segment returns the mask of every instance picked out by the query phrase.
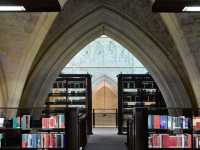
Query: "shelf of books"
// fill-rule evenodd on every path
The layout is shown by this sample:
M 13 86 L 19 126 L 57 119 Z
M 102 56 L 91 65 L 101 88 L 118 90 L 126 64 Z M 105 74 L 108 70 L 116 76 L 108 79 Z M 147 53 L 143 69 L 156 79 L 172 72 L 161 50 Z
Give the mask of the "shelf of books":
M 126 125 L 126 121 L 131 117 L 132 111 L 134 107 L 143 106 L 150 106 L 148 107 L 155 106 L 165 106 L 164 100 L 161 93 L 158 88 L 152 77 L 148 74 L 119 74 L 118 77 L 118 132 L 119 134 L 126 133 L 127 126 Z
M 65 111 L 69 112 L 74 111 L 71 109 L 63 109 L 63 113 L 51 114 L 43 114 L 43 110 L 46 108 L 31 108 L 35 110 L 42 113 L 36 115 L 29 109 L 9 108 L 1 109 L 0 118 L 0 149 L 47 149 L 61 149 L 65 150 L 72 145 L 78 145 L 79 148 L 80 144 L 78 143 L 69 143 L 70 139 L 75 137 L 78 139 L 79 135 L 78 130 L 80 129 L 75 129 L 73 130 L 78 132 L 74 132 L 72 137 L 71 133 L 71 129 L 67 126 L 73 127 L 72 126 L 76 127 L 74 120 L 79 117 L 79 113 L 73 115 L 77 118 L 67 119 L 69 118 L 68 114 L 72 115 Z M 73 150 L 79 150 L 78 148 Z M 76 128 L 81 128 L 80 126 Z M 86 133 L 86 128 L 85 131 Z
M 56 80 L 49 94 L 48 100 L 46 101 L 46 105 L 49 107 L 59 107 L 78 108 L 84 112 L 85 113 L 87 113 L 87 118 L 88 118 L 87 122 L 88 126 L 88 133 L 91 134 L 92 132 L 92 98 L 91 79 L 91 75 L 87 74 L 61 74 Z
M 139 107 L 141 108 L 135 108 L 133 113 L 134 123 L 130 124 L 129 122 L 129 130 L 128 141 L 134 139 L 133 143 L 136 143 L 128 150 L 132 150 L 161 149 L 163 150 L 168 149 L 191 149 L 200 149 L 200 109 L 191 109 L 169 108 L 171 109 L 163 108 L 145 108 Z
M 148 130 L 149 134 L 148 145 L 149 148 L 187 148 L 191 149 L 192 147 L 192 136 L 191 131 L 192 131 L 190 126 L 191 124 L 191 118 L 189 118 L 185 116 L 162 115 L 148 115 Z

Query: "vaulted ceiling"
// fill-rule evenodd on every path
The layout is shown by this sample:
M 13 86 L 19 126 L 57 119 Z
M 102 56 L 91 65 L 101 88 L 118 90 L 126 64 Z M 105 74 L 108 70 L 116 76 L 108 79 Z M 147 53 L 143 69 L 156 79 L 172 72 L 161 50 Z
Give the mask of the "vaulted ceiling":
M 165 96 L 170 106 L 174 104 L 184 106 L 195 106 L 200 103 L 199 99 L 200 97 L 200 61 L 199 57 L 200 53 L 200 38 L 199 34 L 200 18 L 200 14 L 167 14 L 151 13 L 151 0 L 73 0 L 61 1 L 63 9 L 60 13 L 1 13 L 0 18 L 1 22 L 0 27 L 0 61 L 1 65 L 0 72 L 0 97 L 2 106 L 18 106 L 19 102 L 22 105 L 37 105 L 42 104 L 44 98 L 47 94 L 51 84 L 65 64 L 70 61 L 71 57 L 77 53 L 80 49 L 101 34 L 106 34 L 110 36 L 120 43 L 132 52 L 151 72 Z

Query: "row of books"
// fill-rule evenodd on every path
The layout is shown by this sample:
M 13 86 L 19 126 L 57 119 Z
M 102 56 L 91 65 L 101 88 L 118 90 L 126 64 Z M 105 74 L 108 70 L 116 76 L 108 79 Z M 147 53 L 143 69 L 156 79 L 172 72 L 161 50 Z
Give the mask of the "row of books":
M 86 92 L 84 91 L 68 91 L 69 94 L 84 94 Z
M 129 89 L 135 88 L 135 82 L 134 81 L 130 81 L 128 82 L 124 82 L 123 84 L 123 88 L 131 88 Z
M 56 81 L 54 84 L 54 88 L 65 88 L 66 86 L 66 81 L 65 80 L 63 81 Z
M 196 130 L 200 130 L 200 117 L 196 116 L 198 117 L 193 117 L 193 129 Z
M 51 117 L 42 118 L 42 128 L 65 128 L 65 123 L 64 114 L 58 114 L 60 115 L 49 116 Z M 21 117 L 17 116 L 13 117 L 12 121 L 13 123 L 13 128 L 19 128 L 21 127 L 23 129 L 30 128 L 30 120 L 31 116 L 29 115 L 24 115 Z
M 143 81 L 141 86 L 139 87 L 142 88 L 154 88 L 154 84 L 156 84 L 152 81 Z M 129 82 L 124 82 L 123 84 L 123 88 L 131 88 L 129 89 L 133 88 L 136 88 L 136 84 L 135 81 L 127 81 Z
M 66 88 L 52 88 L 51 91 L 51 93 L 66 93 Z
M 68 84 L 68 88 L 85 88 L 85 82 L 83 81 L 69 81 Z
M 148 88 L 149 90 L 149 88 L 152 89 L 154 88 L 154 82 L 152 81 L 143 81 L 142 83 L 144 88 Z
M 194 147 L 196 148 L 200 148 L 200 135 L 198 134 L 193 134 L 193 139 Z
M 58 114 L 60 115 L 49 116 L 51 117 L 42 118 L 42 128 L 46 129 L 61 128 L 65 128 L 65 119 L 64 114 Z
M 138 96 L 127 96 L 122 99 L 126 102 L 139 102 L 144 101 L 142 102 L 147 101 L 149 102 L 156 101 L 156 95 L 153 96 L 151 95 L 147 96 L 142 96 L 144 97 Z
M 22 117 L 16 116 L 15 115 L 12 119 L 13 124 L 13 128 L 21 128 L 19 127 L 24 128 L 30 128 L 30 120 L 31 116 L 29 115 L 23 115 Z
M 22 148 L 64 148 L 64 134 L 62 133 L 39 133 L 35 134 L 22 134 Z
M 175 135 L 163 134 L 152 134 L 149 136 L 148 143 L 148 147 L 151 148 L 192 148 L 192 138 L 191 134 L 179 134 Z
M 85 82 L 83 81 L 68 81 L 68 85 L 66 85 L 66 81 L 64 80 L 62 81 L 56 81 L 54 84 L 54 88 L 67 88 L 65 87 L 72 88 L 85 88 Z
M 167 129 L 171 130 L 180 129 L 189 129 L 189 125 L 190 119 L 184 116 L 180 116 L 176 117 L 175 116 L 159 115 L 148 115 L 148 129 Z
M 49 102 L 66 102 L 66 97 L 64 96 L 55 96 L 57 97 L 53 96 L 49 96 L 48 100 L 49 98 Z

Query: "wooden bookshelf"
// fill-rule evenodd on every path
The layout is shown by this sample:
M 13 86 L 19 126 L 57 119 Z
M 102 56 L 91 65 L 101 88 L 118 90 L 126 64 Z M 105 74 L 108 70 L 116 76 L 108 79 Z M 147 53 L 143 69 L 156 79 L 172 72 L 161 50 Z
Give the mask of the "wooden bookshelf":
M 64 109 L 59 108 L 59 112 L 57 112 L 52 107 L 52 111 L 46 111 L 46 108 L 37 108 L 41 114 L 38 114 L 40 119 L 35 121 L 33 112 L 23 111 L 26 109 L 17 108 L 12 110 L 17 114 L 11 117 L 6 116 L 6 113 L 0 116 L 0 149 L 24 150 L 39 149 L 45 149 L 66 150 L 71 149 L 76 150 L 80 150 L 80 148 L 84 149 L 84 148 L 87 143 L 87 125 L 86 127 L 87 121 L 87 115 L 79 115 L 81 114 L 78 108 L 62 108 Z M 8 110 L 4 107 L 5 112 Z M 33 107 L 32 110 L 36 110 Z M 3 118 L 3 125 L 2 123 Z
M 148 150 L 160 149 L 165 150 L 169 149 L 178 150 L 193 150 L 200 149 L 200 113 L 199 109 L 193 109 L 171 108 L 135 108 L 133 113 L 134 121 L 129 120 L 128 128 L 129 126 L 128 135 L 128 141 L 134 141 L 135 145 L 128 144 L 128 150 L 145 150 L 150 149 Z
M 50 92 L 48 98 L 46 102 L 47 107 L 59 107 L 78 108 L 80 109 L 87 114 L 87 128 L 88 134 L 92 134 L 92 94 L 91 75 L 87 74 L 60 74 L 53 85 L 53 87 Z
M 146 106 L 153 107 L 158 106 L 160 107 L 165 106 L 164 100 L 160 91 L 158 87 L 152 77 L 148 74 L 120 74 L 116 77 L 118 77 L 118 133 L 121 134 L 126 133 L 127 131 L 126 121 L 132 116 L 132 111 L 134 107 L 136 107 L 141 106 L 139 107 Z

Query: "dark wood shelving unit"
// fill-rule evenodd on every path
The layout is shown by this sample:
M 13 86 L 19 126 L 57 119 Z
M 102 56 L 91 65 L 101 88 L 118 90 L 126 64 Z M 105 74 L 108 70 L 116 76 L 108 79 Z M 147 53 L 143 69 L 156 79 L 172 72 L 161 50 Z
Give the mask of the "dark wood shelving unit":
M 35 120 L 33 116 L 34 116 L 34 111 L 30 113 L 27 113 L 27 111 L 23 113 L 23 110 L 16 108 L 15 112 L 17 112 L 17 117 L 21 117 L 18 121 L 19 124 L 17 128 L 13 128 L 14 123 L 13 119 L 7 119 L 11 117 L 4 116 L 3 118 L 5 118 L 4 122 L 3 127 L 0 128 L 0 132 L 2 135 L 1 144 L 0 149 L 24 150 L 45 149 L 45 150 L 49 149 L 60 150 L 67 150 L 71 149 L 76 150 L 80 150 L 80 148 L 84 149 L 84 148 L 87 143 L 87 115 L 82 113 L 83 112 L 78 109 L 80 108 L 60 108 L 58 109 L 48 108 L 48 112 L 46 108 L 39 108 L 40 112 L 41 112 L 39 120 Z M 55 139 L 54 138 L 52 142 L 56 142 L 57 144 L 50 148 L 38 147 L 38 145 L 36 149 L 35 145 L 30 146 L 26 148 L 21 146 L 24 141 L 23 137 L 26 134 L 32 135 L 37 134 L 37 136 L 41 136 L 43 134 L 52 134 Z M 50 128 L 45 128 L 42 124 L 42 119 L 50 117 L 57 115 L 61 115 L 62 112 L 63 117 L 64 121 L 63 119 L 59 124 L 62 122 L 64 126 L 63 127 L 56 125 L 60 128 L 48 127 Z M 22 126 L 23 122 L 22 123 L 22 119 L 24 115 L 26 115 L 30 116 L 30 121 L 27 122 L 27 119 L 24 123 L 30 124 L 30 126 L 26 128 Z M 63 148 L 54 146 L 56 145 L 60 145 L 57 143 L 59 143 L 64 146 L 62 147 Z M 28 138 L 24 140 L 33 140 L 34 142 L 34 139 L 28 139 Z M 60 135 L 58 140 L 56 135 Z M 40 140 L 44 139 L 40 137 L 39 138 Z M 56 123 L 57 121 L 60 119 L 56 119 Z M 49 124 L 51 124 L 50 121 Z M 41 111 L 44 110 L 46 111 Z
M 60 74 L 53 85 L 53 86 L 46 102 L 46 106 L 50 108 L 51 107 L 66 107 L 70 108 L 73 107 L 81 109 L 82 111 L 83 112 L 87 114 L 87 130 L 88 134 L 92 134 L 92 90 L 91 79 L 91 75 L 87 74 Z
M 120 74 L 116 77 L 118 77 L 118 134 L 122 134 L 127 133 L 127 127 L 126 123 L 132 116 L 132 112 L 133 108 L 146 106 L 153 107 L 157 106 L 161 107 L 165 106 L 164 100 L 160 91 L 158 87 L 153 79 L 150 74 Z
M 128 122 L 128 133 L 127 137 L 128 141 L 128 150 L 160 150 L 158 149 L 167 150 L 171 150 L 169 149 L 178 150 L 195 150 L 200 149 L 200 111 L 197 111 L 197 109 L 172 108 L 157 108 L 142 107 L 138 108 L 134 108 L 132 120 L 131 118 Z M 179 148 L 174 147 L 166 148 L 166 144 L 170 137 L 177 138 L 175 142 Z M 161 136 L 157 139 L 162 141 L 155 144 L 154 146 L 151 135 Z M 166 140 L 163 136 L 168 136 Z M 166 118 L 163 120 L 164 117 L 168 117 Z M 196 140 L 196 136 L 198 137 Z M 183 143 L 180 145 L 178 144 Z M 157 127 L 160 126 L 160 128 Z M 158 143 L 158 148 L 157 146 Z

